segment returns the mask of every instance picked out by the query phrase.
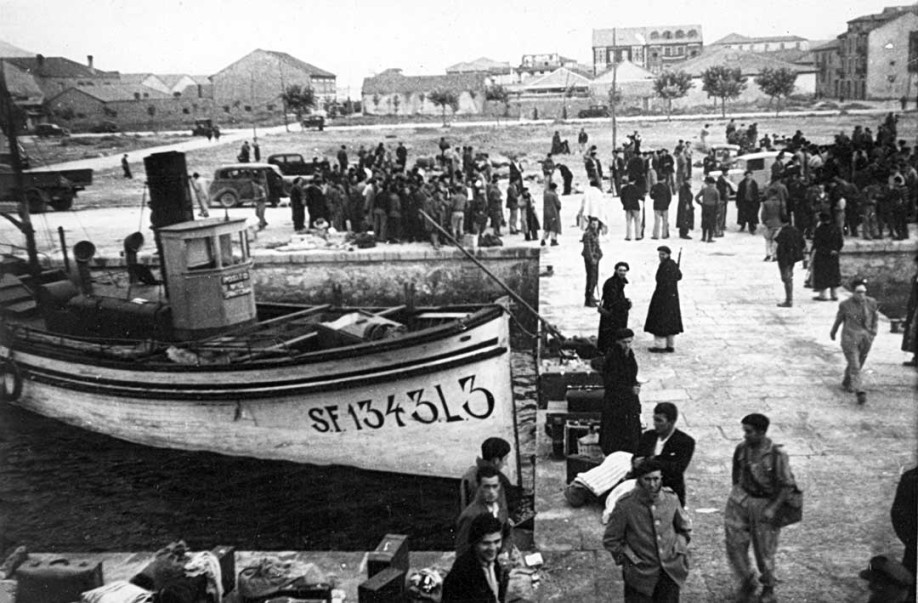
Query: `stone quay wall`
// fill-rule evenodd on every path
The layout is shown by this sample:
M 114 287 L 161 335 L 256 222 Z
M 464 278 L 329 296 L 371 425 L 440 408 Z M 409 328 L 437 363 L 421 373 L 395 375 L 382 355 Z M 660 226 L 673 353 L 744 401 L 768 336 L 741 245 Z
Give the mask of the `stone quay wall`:
M 340 301 L 346 305 L 400 305 L 406 302 L 406 286 L 414 286 L 414 303 L 419 306 L 491 302 L 507 293 L 459 250 L 453 248 L 431 249 L 384 247 L 364 250 L 332 252 L 286 252 L 254 250 L 254 283 L 258 299 L 282 302 L 310 304 L 328 303 L 335 299 L 335 286 L 340 287 Z M 539 304 L 539 249 L 498 247 L 472 250 L 475 257 L 533 308 L 537 309 Z M 537 322 L 529 313 L 521 310 L 514 313 L 527 330 L 532 330 Z
M 868 282 L 868 295 L 876 298 L 881 303 L 881 309 L 891 318 L 901 318 L 904 314 L 912 280 L 918 267 L 914 261 L 918 252 L 918 241 L 913 238 L 901 242 L 888 239 L 866 240 L 848 238 L 840 253 L 839 260 L 843 286 L 850 288 L 851 281 L 856 278 L 865 278 Z

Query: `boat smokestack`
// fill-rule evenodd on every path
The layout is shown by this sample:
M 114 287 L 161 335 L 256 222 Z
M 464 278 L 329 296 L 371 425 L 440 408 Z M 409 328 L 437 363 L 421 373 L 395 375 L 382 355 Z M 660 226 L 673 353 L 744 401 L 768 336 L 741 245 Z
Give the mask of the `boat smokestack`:
M 76 262 L 79 279 L 79 284 L 81 292 L 85 295 L 89 296 L 93 294 L 93 290 L 89 264 L 95 253 L 96 249 L 93 243 L 86 241 L 80 241 L 74 246 L 73 251 Z

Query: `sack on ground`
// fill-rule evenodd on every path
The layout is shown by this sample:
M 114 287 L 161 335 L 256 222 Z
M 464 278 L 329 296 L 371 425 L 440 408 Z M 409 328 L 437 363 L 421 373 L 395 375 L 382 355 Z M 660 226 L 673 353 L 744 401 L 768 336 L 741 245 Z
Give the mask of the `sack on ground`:
M 568 484 L 564 491 L 565 500 L 573 507 L 581 507 L 588 503 L 591 499 L 595 498 L 591 491 L 581 484 L 575 481 Z

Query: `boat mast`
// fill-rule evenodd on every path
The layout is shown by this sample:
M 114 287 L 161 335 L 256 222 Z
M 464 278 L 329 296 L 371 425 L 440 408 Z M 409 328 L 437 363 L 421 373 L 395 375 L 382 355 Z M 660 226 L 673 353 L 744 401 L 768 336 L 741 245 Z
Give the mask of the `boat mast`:
M 18 205 L 19 221 L 6 213 L 1 213 L 25 235 L 30 273 L 35 277 L 39 276 L 41 269 L 38 258 L 34 229 L 31 222 L 28 204 L 25 193 L 25 184 L 19 151 L 17 128 L 16 109 L 6 84 L 3 61 L 0 61 L 0 128 L 7 138 L 15 181 L 15 191 Z

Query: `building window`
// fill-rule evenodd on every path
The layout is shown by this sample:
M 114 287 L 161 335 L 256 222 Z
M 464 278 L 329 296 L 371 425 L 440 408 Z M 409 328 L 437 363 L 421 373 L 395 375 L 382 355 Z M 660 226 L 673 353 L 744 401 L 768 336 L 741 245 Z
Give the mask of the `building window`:
M 665 48 L 664 46 L 664 57 L 668 57 L 672 55 L 671 54 L 672 49 L 670 46 L 666 46 Z
M 249 112 L 253 111 L 252 110 L 252 107 L 249 105 L 245 105 L 244 107 L 244 111 Z
M 189 108 L 185 107 L 182 109 L 182 113 L 186 115 L 190 114 L 190 112 Z
M 656 40 L 660 38 L 660 36 L 659 32 L 655 31 L 652 31 L 650 35 L 650 39 L 652 40 Z
M 267 106 L 267 110 L 270 111 L 274 111 L 275 109 L 275 105 L 273 104 L 268 104 Z
M 691 30 L 688 30 L 687 35 L 690 39 L 691 38 L 697 37 L 698 34 L 696 30 L 692 29 L 690 29 Z
M 678 39 L 683 39 L 685 36 L 685 32 L 680 29 L 675 32 L 675 38 Z
M 230 106 L 228 105 L 224 105 L 223 108 L 224 112 L 226 113 L 230 113 Z
M 663 34 L 663 38 L 667 40 L 673 39 L 672 38 L 672 32 L 668 31 L 664 31 Z

